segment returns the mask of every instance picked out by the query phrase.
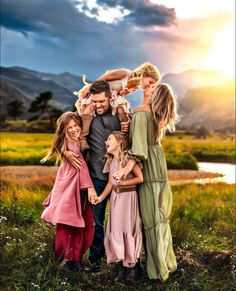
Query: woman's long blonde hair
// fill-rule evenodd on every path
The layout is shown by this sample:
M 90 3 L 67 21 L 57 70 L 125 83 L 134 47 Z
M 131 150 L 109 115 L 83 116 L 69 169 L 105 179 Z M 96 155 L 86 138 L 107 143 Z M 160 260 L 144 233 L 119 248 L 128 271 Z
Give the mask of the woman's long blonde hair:
M 118 159 L 120 168 L 123 166 L 124 166 L 125 157 L 130 147 L 129 138 L 127 134 L 120 131 L 114 131 L 109 134 L 112 135 L 113 135 L 117 141 L 118 142 L 120 142 L 120 150 Z M 108 152 L 105 157 L 106 158 L 108 163 L 111 162 L 114 156 L 112 154 L 108 154 Z
M 64 113 L 63 113 L 57 121 L 57 128 L 54 137 L 53 143 L 50 149 L 47 154 L 40 162 L 43 163 L 49 160 L 53 157 L 54 153 L 56 153 L 57 157 L 56 163 L 58 160 L 62 158 L 66 150 L 66 144 L 68 140 L 67 133 L 67 127 L 70 120 L 74 120 L 81 128 L 81 119 L 78 113 L 69 111 Z
M 154 78 L 157 82 L 161 79 L 161 75 L 157 67 L 151 63 L 144 63 L 138 67 L 137 68 L 133 70 L 131 77 L 132 78 L 138 77 L 141 78 L 149 78 L 147 77 Z
M 176 103 L 176 99 L 173 91 L 171 87 L 167 84 L 163 83 L 159 83 L 156 87 L 155 90 L 152 95 L 151 104 L 151 109 L 153 114 L 153 118 L 156 126 L 155 137 L 157 142 L 160 144 L 166 130 L 170 130 L 168 131 L 173 132 L 175 131 L 175 124 L 179 119 L 179 117 L 177 113 Z

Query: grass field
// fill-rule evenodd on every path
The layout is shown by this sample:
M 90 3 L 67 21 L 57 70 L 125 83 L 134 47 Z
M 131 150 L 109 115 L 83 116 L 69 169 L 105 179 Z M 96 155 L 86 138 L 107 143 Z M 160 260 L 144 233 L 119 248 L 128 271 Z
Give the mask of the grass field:
M 206 140 L 198 140 L 194 139 L 190 136 L 181 136 L 181 138 L 177 136 L 167 136 L 163 144 L 166 154 L 168 169 L 197 169 L 197 160 L 203 161 L 222 162 L 235 162 L 235 144 L 234 140 L 222 140 L 221 138 L 217 137 L 210 138 Z M 40 159 L 45 155 L 52 142 L 53 136 L 52 134 L 31 133 L 1 133 L 1 165 L 35 165 L 40 163 Z
M 40 216 L 42 209 L 42 202 L 50 191 L 54 180 L 53 176 L 48 175 L 42 178 L 37 176 L 23 180 L 4 177 L 1 182 L 2 191 L 0 201 L 0 249 L 0 266 L 1 272 L 0 287 L 4 290 L 131 290 L 233 290 L 234 285 L 235 257 L 233 256 L 234 240 L 233 234 L 235 229 L 235 214 L 234 203 L 235 185 L 221 184 L 211 184 L 203 185 L 191 184 L 172 187 L 174 200 L 171 223 L 175 251 L 178 263 L 178 269 L 165 284 L 148 280 L 145 276 L 128 286 L 124 282 L 114 284 L 114 266 L 103 263 L 102 272 L 94 275 L 83 273 L 77 273 L 58 268 L 53 256 L 53 250 L 55 231 L 54 227 L 40 220 Z M 143 255 L 142 264 L 146 262 Z

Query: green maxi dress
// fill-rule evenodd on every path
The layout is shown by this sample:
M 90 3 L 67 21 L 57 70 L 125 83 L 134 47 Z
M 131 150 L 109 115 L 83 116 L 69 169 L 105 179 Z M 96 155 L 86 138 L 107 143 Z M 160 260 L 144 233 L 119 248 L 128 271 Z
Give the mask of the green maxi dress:
M 166 161 L 163 149 L 155 140 L 154 131 L 155 133 L 155 127 L 152 113 L 145 111 L 136 111 L 133 115 L 130 131 L 130 136 L 132 140 L 132 146 L 128 156 L 132 159 L 141 159 L 143 166 L 143 170 L 144 182 L 140 185 L 139 192 L 139 199 L 141 216 L 145 237 L 146 269 L 150 280 L 151 279 L 158 279 L 165 281 L 169 276 L 169 272 L 175 271 L 177 267 L 176 258 L 173 250 L 172 241 L 172 237 L 169 222 L 172 206 L 172 194 L 167 175 L 167 168 Z

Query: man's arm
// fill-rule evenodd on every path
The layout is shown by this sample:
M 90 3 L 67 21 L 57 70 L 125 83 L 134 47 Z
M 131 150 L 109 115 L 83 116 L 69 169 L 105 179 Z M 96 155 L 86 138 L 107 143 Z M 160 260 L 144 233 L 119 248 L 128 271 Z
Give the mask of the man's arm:
M 79 156 L 75 153 L 71 151 L 65 151 L 64 156 L 64 157 L 74 168 L 79 169 L 81 168 L 82 162 L 79 158 Z

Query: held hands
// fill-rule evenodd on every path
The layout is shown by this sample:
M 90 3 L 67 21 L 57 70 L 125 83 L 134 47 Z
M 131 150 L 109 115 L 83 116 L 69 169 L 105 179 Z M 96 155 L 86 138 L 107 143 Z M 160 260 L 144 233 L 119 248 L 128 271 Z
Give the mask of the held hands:
M 96 205 L 104 200 L 103 199 L 101 196 L 97 196 L 92 202 L 91 200 L 91 204 Z
M 99 197 L 98 197 L 95 189 L 93 188 L 88 188 L 88 198 L 89 202 L 91 202 L 92 204 L 96 204 L 95 203 Z

